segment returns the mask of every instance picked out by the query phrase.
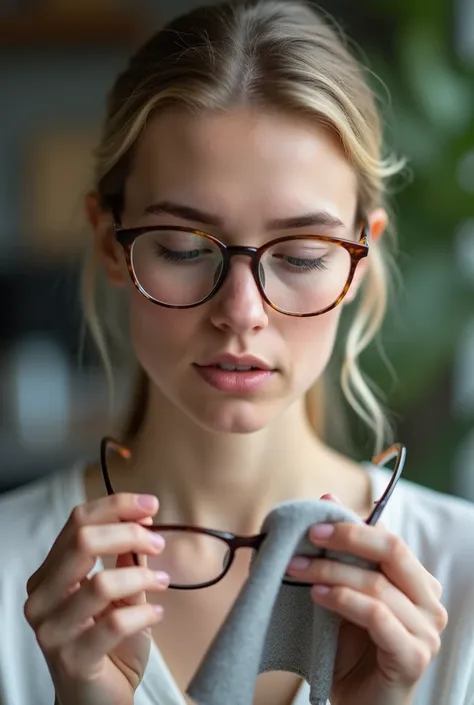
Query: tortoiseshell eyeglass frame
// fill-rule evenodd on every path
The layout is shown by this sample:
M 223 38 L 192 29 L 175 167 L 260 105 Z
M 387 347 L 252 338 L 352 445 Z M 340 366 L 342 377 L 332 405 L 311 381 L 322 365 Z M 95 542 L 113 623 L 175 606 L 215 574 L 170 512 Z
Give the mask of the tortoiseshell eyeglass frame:
M 203 534 L 219 539 L 226 543 L 229 551 L 226 557 L 226 562 L 220 575 L 208 582 L 187 586 L 170 584 L 169 587 L 173 589 L 189 590 L 209 587 L 219 582 L 229 570 L 233 562 L 237 549 L 244 548 L 258 550 L 266 535 L 264 533 L 251 536 L 239 536 L 228 532 L 201 527 L 177 524 L 154 524 L 146 529 L 157 532 L 174 530 L 184 532 Z M 375 503 L 374 509 L 364 522 L 369 525 L 373 525 L 378 521 L 392 494 L 402 474 L 406 458 L 406 447 L 400 443 L 395 443 L 372 459 L 372 464 L 381 468 L 395 458 L 395 463 L 390 480 L 383 494 Z M 109 447 L 120 454 L 122 458 L 128 459 L 132 456 L 130 450 L 111 437 L 104 437 L 101 442 L 100 451 L 100 460 L 103 477 L 108 496 L 115 494 L 111 484 L 107 466 L 107 454 Z M 307 583 L 299 582 L 292 579 L 283 579 L 283 583 L 293 586 L 308 587 Z M 139 565 L 138 556 L 133 554 L 134 565 Z
M 121 227 L 119 220 L 115 216 L 114 225 L 116 239 L 123 249 L 130 277 L 137 290 L 152 303 L 168 308 L 183 309 L 192 308 L 204 304 L 215 295 L 222 285 L 230 268 L 231 257 L 238 255 L 251 257 L 251 270 L 258 289 L 263 299 L 273 310 L 286 315 L 297 317 L 310 317 L 324 314 L 339 305 L 346 295 L 352 282 L 358 263 L 369 254 L 369 228 L 365 220 L 361 221 L 361 234 L 358 241 L 351 240 L 321 235 L 301 235 L 302 239 L 319 241 L 332 243 L 346 250 L 350 254 L 351 262 L 349 274 L 345 285 L 337 299 L 330 305 L 316 312 L 298 313 L 290 312 L 278 307 L 267 297 L 259 275 L 259 263 L 266 251 L 273 245 L 294 240 L 295 236 L 282 237 L 267 242 L 259 248 L 247 246 L 228 246 L 215 237 L 203 231 L 182 226 L 172 225 L 165 225 L 129 228 L 125 229 Z M 209 294 L 196 303 L 183 305 L 169 304 L 153 298 L 141 285 L 134 269 L 132 252 L 133 244 L 138 237 L 153 232 L 168 231 L 170 230 L 191 233 L 205 238 L 218 247 L 222 254 L 223 262 L 220 274 Z

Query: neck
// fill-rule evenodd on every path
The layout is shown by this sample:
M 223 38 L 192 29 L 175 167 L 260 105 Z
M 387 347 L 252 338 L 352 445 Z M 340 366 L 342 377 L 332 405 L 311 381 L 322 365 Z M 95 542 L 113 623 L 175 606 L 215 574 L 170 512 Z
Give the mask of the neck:
M 318 499 L 324 493 L 331 492 L 357 511 L 359 506 L 363 512 L 367 504 L 368 482 L 364 477 L 364 471 L 327 448 L 316 436 L 308 422 L 303 400 L 296 402 L 263 430 L 249 434 L 220 434 L 209 432 L 197 425 L 153 387 L 150 392 L 145 420 L 140 432 L 131 445 L 132 459 L 128 461 L 111 460 L 110 469 L 114 491 L 148 492 L 157 495 L 160 501 L 160 510 L 157 519 L 160 523 L 180 523 L 226 530 L 242 534 L 258 533 L 263 519 L 270 509 L 281 501 L 300 498 Z

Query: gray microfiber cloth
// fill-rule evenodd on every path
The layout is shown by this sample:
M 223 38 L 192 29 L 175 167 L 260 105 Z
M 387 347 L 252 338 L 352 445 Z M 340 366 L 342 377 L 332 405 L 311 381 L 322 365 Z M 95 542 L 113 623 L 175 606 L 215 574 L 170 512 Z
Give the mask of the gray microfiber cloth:
M 199 705 L 252 705 L 257 676 L 264 671 L 288 671 L 296 674 L 310 683 L 310 701 L 312 705 L 325 705 L 330 697 L 337 644 L 340 617 L 313 602 L 308 586 L 282 584 L 290 560 L 297 555 L 329 558 L 376 570 L 375 565 L 346 554 L 324 550 L 313 545 L 307 538 L 308 529 L 315 523 L 353 522 L 364 523 L 357 515 L 343 506 L 327 500 L 298 500 L 284 502 L 276 506 L 265 518 L 261 531 L 266 536 L 252 559 L 248 577 L 232 607 L 189 685 L 186 693 Z

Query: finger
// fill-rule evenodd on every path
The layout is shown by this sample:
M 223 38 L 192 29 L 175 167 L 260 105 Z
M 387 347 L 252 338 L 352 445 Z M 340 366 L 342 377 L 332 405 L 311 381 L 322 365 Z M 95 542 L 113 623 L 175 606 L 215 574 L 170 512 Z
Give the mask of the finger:
M 338 504 L 342 504 L 341 500 L 339 500 L 336 496 L 331 494 L 332 493 L 325 493 L 327 494 L 323 494 L 320 499 L 322 500 L 326 500 L 334 502 Z
M 139 495 L 131 493 L 119 493 L 114 495 L 98 499 L 85 504 L 79 505 L 73 509 L 66 523 L 53 544 L 45 560 L 35 573 L 30 577 L 27 583 L 27 590 L 28 596 L 34 591 L 44 577 L 56 569 L 71 539 L 80 528 L 89 524 L 98 524 L 113 523 L 119 521 L 137 521 L 155 515 L 158 509 L 158 499 L 152 495 Z
M 402 624 L 385 604 L 369 596 L 346 587 L 337 586 L 321 593 L 316 586 L 310 591 L 314 600 L 354 624 L 366 630 L 373 642 L 379 650 L 378 662 L 380 667 L 390 681 L 398 681 L 410 685 L 418 681 L 428 666 L 434 655 L 426 644 L 408 632 Z M 439 650 L 439 641 L 436 649 Z
M 104 616 L 109 612 L 119 607 L 134 605 L 138 605 L 146 603 L 146 595 L 145 591 L 141 591 L 125 599 L 117 600 L 110 603 L 100 616 Z M 116 569 L 138 566 L 148 569 L 146 556 L 140 554 L 136 556 L 138 562 L 134 562 L 134 554 L 130 553 L 118 555 L 116 561 Z
M 386 604 L 395 616 L 411 634 L 427 641 L 434 637 L 436 633 L 434 628 L 423 611 L 416 606 L 381 573 L 377 571 L 373 571 L 335 561 L 318 558 L 310 561 L 308 568 L 301 570 L 289 569 L 289 573 L 300 581 L 332 587 L 343 586 L 363 593 Z
M 74 641 L 94 623 L 94 618 L 100 617 L 112 604 L 116 607 L 129 606 L 126 600 L 148 592 L 163 592 L 169 584 L 169 576 L 161 572 L 154 572 L 144 568 L 135 567 L 101 571 L 85 582 L 82 587 L 63 603 L 37 630 L 37 638 L 45 651 L 55 649 Z
M 389 532 L 381 526 L 370 526 L 362 523 L 348 522 L 342 522 L 329 525 L 323 524 L 316 525 L 311 528 L 309 534 L 310 539 L 319 547 L 323 546 L 328 550 L 342 551 L 378 564 L 383 572 L 393 584 L 397 587 L 413 602 L 428 609 L 433 609 L 438 603 L 439 582 L 429 573 L 415 557 L 403 540 L 394 534 Z M 321 532 L 321 527 L 329 527 L 325 532 L 326 536 L 318 536 L 317 532 Z
M 117 555 L 116 568 L 135 567 L 137 565 L 134 561 L 132 553 Z M 118 606 L 122 606 L 138 604 L 143 604 L 146 600 L 146 595 L 144 591 L 142 591 L 122 601 Z M 148 570 L 147 556 L 141 554 L 136 555 L 138 562 L 138 566 Z
M 163 608 L 159 605 L 146 604 L 123 607 L 110 611 L 91 628 L 78 638 L 74 646 L 76 668 L 78 672 L 88 674 L 91 668 L 102 658 L 113 650 L 125 639 L 155 625 L 163 619 Z
M 60 566 L 46 577 L 28 599 L 25 605 L 25 615 L 29 623 L 33 628 L 47 616 L 62 601 L 77 589 L 77 585 L 87 576 L 94 566 L 98 556 L 123 554 L 131 552 L 157 556 L 164 549 L 164 539 L 156 532 L 152 532 L 138 523 L 123 523 L 97 526 L 86 525 L 80 528 L 75 537 L 74 543 L 65 554 Z

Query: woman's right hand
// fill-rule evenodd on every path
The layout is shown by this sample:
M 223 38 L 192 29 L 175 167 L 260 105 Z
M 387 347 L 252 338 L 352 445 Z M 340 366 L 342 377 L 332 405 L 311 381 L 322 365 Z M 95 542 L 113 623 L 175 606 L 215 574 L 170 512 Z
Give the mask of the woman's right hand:
M 152 627 L 162 619 L 162 608 L 146 602 L 145 592 L 165 590 L 168 583 L 165 577 L 149 570 L 141 559 L 139 567 L 134 564 L 132 554 L 156 556 L 164 549 L 164 539 L 146 529 L 159 506 L 155 497 L 121 493 L 81 505 L 74 509 L 41 566 L 28 580 L 25 617 L 32 628 L 49 667 L 60 705 L 132 705 L 135 691 L 143 676 L 149 654 Z M 118 556 L 114 569 L 100 571 L 88 579 L 97 557 Z

